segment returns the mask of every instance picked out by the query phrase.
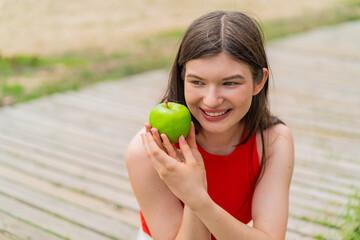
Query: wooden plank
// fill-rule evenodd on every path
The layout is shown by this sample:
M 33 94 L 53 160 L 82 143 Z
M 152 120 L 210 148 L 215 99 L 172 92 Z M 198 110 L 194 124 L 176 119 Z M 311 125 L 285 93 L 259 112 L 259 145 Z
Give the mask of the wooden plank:
M 27 204 L 35 208 L 40 209 L 50 215 L 55 215 L 61 219 L 65 219 L 69 222 L 73 222 L 82 227 L 93 231 L 110 238 L 118 238 L 129 239 L 135 236 L 138 228 L 130 226 L 123 222 L 107 217 L 95 212 L 68 203 L 64 201 L 58 201 L 57 199 L 37 191 L 32 190 L 24 186 L 17 184 L 6 178 L 0 177 L 0 191 L 7 196 Z M 6 192 L 2 190 L 6 188 Z
M 287 38 L 283 41 L 273 42 L 272 47 L 278 46 L 285 50 L 293 50 L 298 54 L 307 53 L 305 54 L 319 55 L 332 56 L 342 60 L 348 60 L 352 61 L 360 58 L 358 41 L 360 43 L 359 28 L 359 21 L 350 22 L 339 25 L 327 27 L 310 31 L 306 33 L 298 34 Z
M 65 201 L 86 209 L 90 210 L 120 221 L 127 223 L 127 224 L 135 227 L 139 227 L 140 223 L 138 211 L 133 211 L 129 209 L 125 208 L 119 208 L 115 205 L 111 203 L 77 192 L 70 190 L 59 185 L 55 185 L 50 182 L 45 181 L 34 176 L 29 175 L 18 170 L 6 166 L 0 165 L 0 170 L 1 176 L 25 186 L 29 188 L 43 193 L 61 201 Z
M 57 125 L 62 128 L 69 128 L 83 134 L 89 135 L 89 132 L 93 134 L 98 138 L 107 139 L 120 144 L 126 142 L 123 146 L 127 145 L 126 139 L 127 140 L 131 139 L 129 135 L 125 135 L 126 138 L 124 140 L 124 134 L 120 131 L 119 126 L 121 126 L 118 121 L 112 125 L 108 124 L 104 124 L 104 122 L 95 122 L 96 117 L 90 117 L 84 113 L 79 115 L 86 116 L 86 118 L 80 121 L 63 115 L 58 113 L 58 111 L 51 112 L 38 110 L 36 108 L 30 109 L 22 108 L 11 111 L 5 111 L 4 115 L 5 114 L 10 115 L 14 118 L 18 118 L 23 121 L 32 120 L 35 124 L 48 125 Z M 139 123 L 137 129 L 139 129 L 144 125 Z M 110 127 L 116 127 L 117 131 L 116 131 Z M 137 130 L 132 130 L 134 135 Z M 127 129 L 131 131 L 131 128 L 128 127 Z M 54 115 L 58 117 L 54 118 Z M 74 110 L 75 113 L 78 112 Z M 126 133 L 130 134 L 131 132 Z M 122 130 L 124 129 L 122 126 Z
M 327 200 L 332 203 L 345 206 L 346 205 L 348 201 L 348 197 L 347 196 L 343 196 L 329 192 L 326 190 L 317 189 L 302 185 L 292 184 L 290 187 L 291 191 L 295 191 L 304 195 L 305 196 L 307 195 L 312 197 L 315 199 L 322 199 Z
M 347 197 L 353 194 L 354 194 L 354 191 L 349 187 L 351 186 L 345 187 L 335 185 L 337 184 L 332 185 L 326 182 L 322 181 L 317 181 L 316 179 L 312 179 L 306 178 L 304 174 L 300 174 L 296 171 L 294 171 L 294 173 L 292 181 L 293 184 L 305 186 L 311 188 L 325 191 L 333 193 L 338 195 Z
M 20 220 L 19 220 L 0 211 L 0 239 L 11 240 L 48 240 L 60 240 L 60 238 L 55 235 Z
M 83 136 L 79 136 L 76 132 L 67 131 L 67 129 L 58 130 L 58 127 L 54 126 L 46 126 L 38 124 L 34 124 L 28 121 L 13 121 L 11 117 L 5 118 L 0 115 L 0 127 L 10 129 L 17 132 L 21 132 L 28 135 L 35 135 L 42 139 L 46 139 L 51 142 L 55 142 L 66 146 L 70 143 L 78 148 L 94 153 L 98 155 L 106 156 L 109 160 L 118 159 L 123 156 L 121 149 L 126 147 L 122 146 L 111 141 L 112 144 L 109 144 L 110 141 L 104 141 L 100 139 L 94 139 L 87 137 Z
M 339 230 L 328 228 L 324 226 L 317 224 L 316 223 L 302 220 L 291 217 L 289 217 L 288 222 L 288 231 L 300 233 L 311 238 L 317 235 L 322 235 L 326 239 L 332 240 L 336 240 L 341 239 Z
M 60 185 L 69 189 L 91 195 L 92 196 L 121 206 L 129 208 L 136 211 L 138 210 L 138 206 L 135 198 L 132 194 L 125 192 L 119 191 L 105 185 L 90 181 L 78 178 L 75 176 L 68 175 L 61 173 L 57 170 L 44 168 L 43 166 L 37 164 L 26 159 L 18 158 L 7 155 L 0 152 L 0 164 L 17 169 L 23 172 L 32 176 L 36 176 L 40 178 L 50 182 L 56 185 Z
M 45 212 L 23 203 L 3 195 L 4 194 L 0 194 L 0 211 L 6 214 L 17 218 L 23 221 L 29 222 L 30 224 L 38 226 L 47 231 L 55 233 L 64 238 L 68 238 L 76 240 L 109 240 L 109 238 L 100 234 L 81 227 L 80 226 L 58 218 Z
M 297 154 L 297 159 L 301 160 L 302 163 L 305 167 L 305 165 L 310 166 L 319 167 L 324 169 L 324 171 L 329 170 L 353 177 L 354 177 L 354 181 L 359 178 L 359 165 L 356 165 L 356 164 L 338 160 L 339 161 L 332 161 L 331 162 L 329 158 L 316 158 L 311 155 L 304 152 Z
M 308 236 L 301 234 L 303 233 L 296 232 L 290 229 L 288 229 L 287 233 L 286 231 L 286 235 L 285 239 L 288 240 L 308 240 L 313 239 Z
M 326 182 L 330 185 L 331 184 L 336 184 L 342 187 L 354 190 L 356 188 L 360 188 L 360 181 L 356 181 L 356 179 L 349 177 L 338 172 L 334 172 L 324 171 L 323 169 L 312 167 L 314 168 L 309 168 L 305 166 L 300 163 L 299 162 L 296 166 L 295 174 L 302 174 L 309 178 L 317 178 L 318 180 L 319 181 Z
M 52 134 L 58 134 L 72 137 L 84 142 L 90 142 L 96 146 L 108 146 L 108 148 L 121 150 L 126 148 L 128 143 L 124 141 L 123 145 L 121 141 L 117 141 L 114 137 L 114 139 L 109 136 L 100 135 L 95 131 L 89 131 L 89 129 L 84 128 L 80 125 L 76 125 L 64 124 L 60 121 L 51 121 L 48 119 L 43 119 L 43 116 L 34 115 L 32 112 L 12 111 L 6 111 L 2 110 L 0 113 L 0 118 L 3 119 L 5 118 L 8 122 L 18 122 L 25 123 L 30 129 L 32 125 L 33 126 L 37 126 L 41 128 L 46 129 Z M 17 121 L 12 120 L 17 118 Z M 58 131 L 59 128 L 62 131 Z
M 340 217 L 337 215 L 333 215 L 326 211 L 326 209 L 316 211 L 312 209 L 304 207 L 300 207 L 296 205 L 290 205 L 289 209 L 290 215 L 290 217 L 292 217 L 297 219 L 301 219 L 321 225 L 322 225 L 327 228 L 338 228 L 340 229 L 342 225 L 345 221 L 345 219 Z
M 106 173 L 115 175 L 119 175 L 118 169 L 115 165 L 107 164 L 102 164 L 98 162 L 89 161 L 85 159 L 74 156 L 66 152 L 58 151 L 60 150 L 48 149 L 43 146 L 34 144 L 30 142 L 24 140 L 20 138 L 15 138 L 8 136 L 4 135 L 0 135 L 0 141 L 4 143 L 7 142 L 11 142 L 12 144 L 20 146 L 26 148 L 31 151 L 43 154 L 44 156 L 53 157 L 57 159 L 61 159 L 65 161 L 74 162 L 72 163 L 77 164 L 80 166 L 87 166 L 88 168 L 97 169 Z
M 312 214 L 318 214 L 319 216 L 324 215 L 329 215 L 340 219 L 344 214 L 346 210 L 346 208 L 344 205 L 334 204 L 327 199 L 314 198 L 308 195 L 304 195 L 301 193 L 292 190 L 289 202 L 289 208 L 300 208 L 312 211 L 315 212 Z
M 111 166 L 117 169 L 116 174 L 109 173 L 103 174 L 105 178 L 116 178 L 117 184 L 119 184 L 119 180 L 124 182 L 127 177 L 127 173 L 125 164 L 123 156 L 116 158 L 112 158 L 106 157 L 99 155 L 83 150 L 79 147 L 72 146 L 68 144 L 62 144 L 56 141 L 50 140 L 50 141 L 45 138 L 40 138 L 33 134 L 29 134 L 14 130 L 5 129 L 0 126 L 0 132 L 7 136 L 8 141 L 4 142 L 3 148 L 8 148 L 8 152 L 15 152 L 16 154 L 20 154 L 26 152 L 26 148 L 24 149 L 16 149 L 17 144 L 10 140 L 11 139 L 13 140 L 20 139 L 24 142 L 30 142 L 34 145 L 39 146 L 43 149 L 46 149 L 48 152 L 53 153 L 53 156 L 60 152 L 66 152 L 67 154 L 72 156 L 72 158 L 83 159 L 81 162 L 76 162 L 79 164 L 75 164 L 74 161 L 69 161 L 64 165 L 60 164 L 65 161 L 60 161 L 59 162 L 59 158 L 62 160 L 64 158 L 59 157 L 51 158 L 54 160 L 47 165 L 57 165 L 58 167 L 73 166 L 72 168 L 81 167 L 86 169 L 86 166 L 90 165 L 89 162 L 93 165 L 95 164 L 100 165 L 106 165 Z M 49 158 L 41 154 L 35 152 L 31 154 L 36 157 L 40 156 L 39 162 L 41 159 L 45 159 L 44 161 Z M 92 170 L 93 173 L 100 172 L 97 170 Z M 109 180 L 109 184 L 114 181 Z M 123 183 L 123 187 L 127 184 Z
M 127 178 L 108 174 L 91 169 L 88 169 L 84 167 L 75 165 L 68 162 L 61 161 L 57 159 L 45 157 L 40 154 L 32 153 L 21 148 L 17 148 L 16 146 L 6 145 L 0 142 L 0 151 L 9 155 L 15 156 L 19 158 L 30 159 L 28 160 L 47 168 L 56 169 L 60 172 L 64 172 L 64 174 L 70 174 L 80 178 L 110 186 L 116 189 L 127 192 L 131 193 L 132 191 L 130 184 Z
M 2 127 L 3 131 L 9 131 L 10 133 L 23 134 L 24 136 L 31 137 L 40 141 L 52 143 L 54 145 L 61 147 L 67 147 L 70 151 L 87 156 L 99 158 L 105 161 L 109 161 L 115 164 L 120 164 L 113 159 L 124 156 L 118 148 L 120 145 L 118 145 L 113 147 L 105 145 L 106 146 L 100 146 L 96 145 L 99 144 L 98 142 L 94 143 L 85 139 L 81 138 L 77 138 L 77 136 L 69 133 L 65 134 L 58 131 L 58 128 L 53 128 L 40 125 L 33 125 L 27 122 L 14 122 L 10 119 L 6 119 L 0 118 L 0 127 Z M 62 141 L 56 136 L 61 136 L 64 140 Z

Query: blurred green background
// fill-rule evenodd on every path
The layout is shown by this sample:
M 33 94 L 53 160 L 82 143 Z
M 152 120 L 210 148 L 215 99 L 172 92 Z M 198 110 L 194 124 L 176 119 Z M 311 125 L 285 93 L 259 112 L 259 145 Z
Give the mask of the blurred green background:
M 0 0 L 0 107 L 14 104 L 57 92 L 73 90 L 101 81 L 118 80 L 126 76 L 154 69 L 170 68 L 178 44 L 185 29 L 197 16 L 218 9 L 246 11 L 260 21 L 268 41 L 322 26 L 338 24 L 344 22 L 360 19 L 360 0 L 287 0 L 267 0 L 251 1 L 219 0 L 205 1 L 175 0 L 171 1 L 159 0 L 106 0 L 100 1 L 92 0 L 64 1 L 42 0 Z

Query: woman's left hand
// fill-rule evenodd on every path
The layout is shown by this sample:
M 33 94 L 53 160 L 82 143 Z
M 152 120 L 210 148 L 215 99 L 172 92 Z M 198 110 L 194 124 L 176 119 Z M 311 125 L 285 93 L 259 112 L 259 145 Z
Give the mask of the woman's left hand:
M 142 139 L 145 150 L 148 156 L 151 160 L 160 177 L 167 185 L 172 192 L 182 201 L 191 208 L 196 207 L 199 199 L 207 192 L 206 173 L 202 157 L 197 148 L 194 125 L 192 122 L 189 136 L 185 139 L 182 135 L 179 139 L 180 150 L 181 154 L 179 155 L 178 151 L 170 142 L 166 135 L 162 133 L 161 137 L 163 141 L 162 145 L 166 151 L 160 148 L 150 132 L 142 135 Z

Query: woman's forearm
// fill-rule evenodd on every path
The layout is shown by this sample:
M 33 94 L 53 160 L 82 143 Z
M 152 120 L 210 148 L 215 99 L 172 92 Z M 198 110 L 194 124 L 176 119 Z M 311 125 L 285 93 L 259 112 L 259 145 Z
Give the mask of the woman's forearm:
M 226 211 L 211 200 L 210 196 L 209 198 L 203 206 L 192 211 L 206 227 L 215 237 L 216 239 L 223 240 L 240 240 L 244 239 L 249 240 L 253 239 L 260 240 L 271 240 L 270 236 L 264 232 L 257 229 L 251 227 L 239 221 Z
M 189 240 L 193 239 L 202 240 L 209 240 L 211 239 L 211 235 L 209 231 L 196 214 L 189 208 L 185 205 L 184 209 L 182 225 L 181 226 L 178 234 L 176 238 L 176 240 Z

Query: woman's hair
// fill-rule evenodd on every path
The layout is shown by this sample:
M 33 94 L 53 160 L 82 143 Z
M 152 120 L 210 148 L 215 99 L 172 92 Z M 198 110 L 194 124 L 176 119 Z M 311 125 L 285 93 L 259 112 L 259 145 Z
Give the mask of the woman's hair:
M 181 43 L 170 73 L 170 77 L 168 87 L 162 101 L 169 101 L 181 103 L 186 106 L 184 91 L 184 82 L 185 66 L 188 61 L 221 53 L 225 53 L 237 60 L 246 63 L 250 68 L 254 82 L 259 84 L 263 77 L 263 68 L 269 69 L 269 65 L 264 47 L 264 41 L 263 34 L 259 25 L 256 21 L 245 14 L 240 12 L 226 11 L 216 11 L 202 16 L 194 21 L 186 31 Z M 263 88 L 257 95 L 253 96 L 252 103 L 249 110 L 242 120 L 244 120 L 246 136 L 240 144 L 245 144 L 258 129 L 262 137 L 263 152 L 259 176 L 263 174 L 265 163 L 266 162 L 263 131 L 273 125 L 279 123 L 283 123 L 278 119 L 270 114 L 268 102 L 268 90 L 269 82 L 268 78 Z M 193 117 L 197 132 L 202 129 L 197 120 Z

